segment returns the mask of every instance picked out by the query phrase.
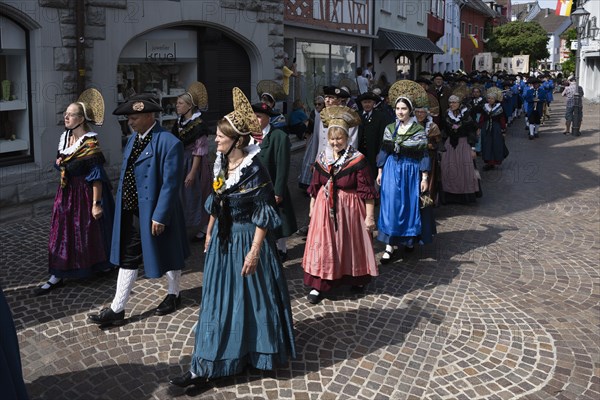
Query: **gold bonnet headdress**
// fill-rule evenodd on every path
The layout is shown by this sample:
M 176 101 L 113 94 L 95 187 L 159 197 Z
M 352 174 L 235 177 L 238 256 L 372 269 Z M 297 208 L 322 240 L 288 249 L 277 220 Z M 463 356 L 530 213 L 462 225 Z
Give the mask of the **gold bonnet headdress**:
M 413 108 L 417 106 L 416 102 L 420 105 L 427 103 L 427 93 L 421 85 L 411 80 L 398 80 L 390 88 L 388 94 L 388 102 L 394 107 L 401 98 L 408 100 Z
M 207 91 L 205 85 L 200 82 L 196 81 L 196 82 L 192 83 L 187 90 L 186 94 L 190 96 L 193 105 L 197 107 L 204 112 L 208 107 L 208 98 Z
M 97 89 L 90 88 L 82 92 L 76 102 L 82 106 L 85 120 L 97 126 L 101 126 L 104 120 L 105 108 L 103 97 Z
M 351 127 L 358 126 L 361 122 L 360 116 L 352 109 L 346 106 L 331 106 L 323 109 L 320 113 L 321 118 L 324 126 L 328 128 L 335 127 L 339 127 L 348 133 Z
M 257 85 L 257 93 L 260 99 L 264 95 L 271 97 L 275 102 L 284 100 L 287 96 L 284 91 L 282 86 L 278 82 L 271 80 L 260 80 Z
M 242 91 L 242 90 L 235 86 L 232 91 L 233 97 L 233 102 L 234 110 L 224 117 L 239 135 L 247 135 L 261 131 L 259 122 L 252 108 L 250 103 Z
M 485 97 L 494 97 L 497 102 L 501 102 L 503 99 L 503 93 L 501 89 L 497 87 L 490 87 L 486 92 Z

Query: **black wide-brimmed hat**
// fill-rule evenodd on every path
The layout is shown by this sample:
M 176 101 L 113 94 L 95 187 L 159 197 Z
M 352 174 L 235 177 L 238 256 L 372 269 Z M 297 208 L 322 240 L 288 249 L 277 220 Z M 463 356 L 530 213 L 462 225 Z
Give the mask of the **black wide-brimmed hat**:
M 531 77 L 533 78 L 528 78 L 527 80 L 527 84 L 534 84 L 536 83 L 541 84 L 542 82 L 541 80 L 535 77 Z
M 324 95 L 335 96 L 339 97 L 340 98 L 348 98 L 351 96 L 349 92 L 343 89 L 336 86 L 324 86 L 323 89 Z
M 372 100 L 376 102 L 377 103 L 381 101 L 381 96 L 378 95 L 371 91 L 370 91 L 363 93 L 359 96 L 356 99 L 358 103 L 362 102 L 364 100 Z
M 268 104 L 260 102 L 261 103 L 256 103 L 251 105 L 252 109 L 255 113 L 260 113 L 265 114 L 271 117 L 278 115 L 277 113 L 273 112 L 273 110 Z
M 152 94 L 139 94 L 129 98 L 128 101 L 120 105 L 113 111 L 113 115 L 124 115 L 159 112 L 163 111 L 162 107 L 160 106 L 158 98 Z

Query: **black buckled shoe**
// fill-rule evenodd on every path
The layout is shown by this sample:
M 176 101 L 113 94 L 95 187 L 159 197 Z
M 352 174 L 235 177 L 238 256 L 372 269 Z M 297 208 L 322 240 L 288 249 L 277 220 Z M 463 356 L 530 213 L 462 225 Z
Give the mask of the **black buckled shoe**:
M 287 252 L 284 252 L 280 250 L 278 250 L 278 254 L 282 263 L 285 263 L 288 259 L 288 257 Z
M 193 378 L 191 372 L 187 371 L 186 373 L 180 376 L 169 379 L 169 383 L 176 386 L 184 388 L 191 385 L 201 385 L 206 383 L 207 381 L 206 379 L 200 376 Z
M 307 295 L 307 299 L 309 302 L 310 303 L 314 305 L 319 304 L 322 300 L 323 298 L 321 293 L 320 292 L 317 294 L 313 294 L 312 291 Z
M 177 307 L 181 304 L 181 295 L 177 296 L 173 294 L 168 294 L 165 298 L 155 310 L 155 315 L 161 316 L 169 314 L 176 311 Z
M 354 285 L 350 287 L 350 290 L 352 293 L 361 294 L 365 292 L 365 286 L 363 285 Z
M 124 317 L 124 310 L 120 312 L 116 313 L 109 307 L 103 309 L 97 314 L 92 314 L 88 315 L 88 320 L 93 323 L 100 325 L 104 327 L 111 326 L 119 326 L 123 325 L 127 322 Z
M 392 251 L 385 250 L 380 260 L 381 265 L 386 264 L 392 262 L 395 255 L 395 249 L 392 249 Z
M 58 282 L 54 283 L 54 284 L 49 281 L 42 285 L 34 289 L 34 296 L 37 296 L 44 295 L 57 288 L 60 287 L 64 286 L 64 282 L 61 278 Z M 50 286 L 47 288 L 43 288 L 46 284 Z

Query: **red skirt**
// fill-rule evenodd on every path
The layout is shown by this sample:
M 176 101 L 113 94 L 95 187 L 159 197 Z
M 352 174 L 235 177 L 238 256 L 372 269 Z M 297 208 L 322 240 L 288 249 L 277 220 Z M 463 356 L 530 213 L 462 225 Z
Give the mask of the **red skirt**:
M 302 265 L 305 272 L 305 281 L 310 277 L 330 281 L 342 280 L 346 283 L 357 284 L 364 284 L 364 276 L 378 276 L 378 269 L 373 246 L 373 239 L 365 224 L 366 210 L 364 201 L 354 192 L 338 190 L 336 210 L 337 222 L 337 230 L 335 229 L 333 219 L 330 215 L 324 189 L 321 188 L 315 201 L 308 233 Z M 362 279 L 348 281 L 348 277 L 362 277 Z

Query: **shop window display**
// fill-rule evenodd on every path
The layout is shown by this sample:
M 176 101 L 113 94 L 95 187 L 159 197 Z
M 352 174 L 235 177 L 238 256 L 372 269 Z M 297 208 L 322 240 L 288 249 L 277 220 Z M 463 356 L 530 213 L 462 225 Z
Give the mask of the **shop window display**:
M 31 161 L 31 145 L 30 114 L 28 104 L 28 80 L 27 71 L 28 67 L 27 50 L 27 32 L 8 18 L 0 17 L 0 148 L 0 165 L 8 165 Z

